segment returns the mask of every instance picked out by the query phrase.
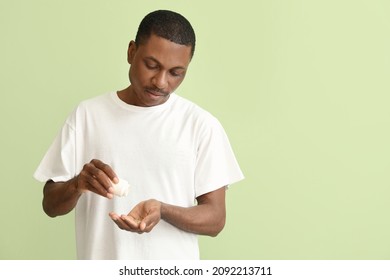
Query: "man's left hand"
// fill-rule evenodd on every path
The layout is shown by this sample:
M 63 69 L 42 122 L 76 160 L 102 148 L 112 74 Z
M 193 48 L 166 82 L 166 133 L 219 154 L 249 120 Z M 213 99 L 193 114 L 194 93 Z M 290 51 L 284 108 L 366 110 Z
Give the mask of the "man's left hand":
M 150 199 L 139 203 L 126 215 L 119 215 L 113 212 L 112 211 L 109 215 L 111 218 L 117 225 L 120 229 L 139 233 L 150 232 L 154 227 L 160 221 L 161 217 L 161 202 L 154 199 Z

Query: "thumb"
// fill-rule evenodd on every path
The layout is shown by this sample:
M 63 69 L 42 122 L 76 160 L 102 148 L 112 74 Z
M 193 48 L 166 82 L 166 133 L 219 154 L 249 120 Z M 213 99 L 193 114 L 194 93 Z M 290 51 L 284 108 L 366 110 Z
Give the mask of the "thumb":
M 145 217 L 141 222 L 139 226 L 139 227 L 141 231 L 150 232 L 158 222 L 158 219 L 156 219 L 156 215 L 154 215 L 152 214 Z
M 146 224 L 145 220 L 146 219 L 142 220 L 139 226 L 139 229 L 142 231 L 144 231 L 147 226 L 147 222 Z

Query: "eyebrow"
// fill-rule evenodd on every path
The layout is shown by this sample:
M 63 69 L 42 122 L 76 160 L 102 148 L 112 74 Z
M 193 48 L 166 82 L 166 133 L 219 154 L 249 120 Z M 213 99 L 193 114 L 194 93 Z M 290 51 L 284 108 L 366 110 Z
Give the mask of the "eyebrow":
M 154 57 L 152 56 L 147 56 L 149 57 L 145 57 L 144 60 L 151 60 L 156 63 L 160 65 L 162 65 L 162 63 Z M 177 66 L 170 69 L 179 69 L 186 70 L 186 68 L 182 66 Z

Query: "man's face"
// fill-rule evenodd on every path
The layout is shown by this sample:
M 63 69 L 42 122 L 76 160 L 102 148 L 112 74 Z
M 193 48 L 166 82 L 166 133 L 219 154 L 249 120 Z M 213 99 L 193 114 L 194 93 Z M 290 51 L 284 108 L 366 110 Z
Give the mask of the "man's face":
M 163 103 L 168 100 L 170 93 L 176 90 L 184 79 L 188 67 L 191 60 L 191 46 L 186 46 L 174 43 L 156 35 L 152 35 L 145 43 L 141 44 L 137 47 L 133 41 L 130 43 L 128 51 L 128 61 L 131 65 L 129 75 L 131 84 L 129 88 L 129 95 L 127 97 L 130 104 L 138 106 L 155 106 Z

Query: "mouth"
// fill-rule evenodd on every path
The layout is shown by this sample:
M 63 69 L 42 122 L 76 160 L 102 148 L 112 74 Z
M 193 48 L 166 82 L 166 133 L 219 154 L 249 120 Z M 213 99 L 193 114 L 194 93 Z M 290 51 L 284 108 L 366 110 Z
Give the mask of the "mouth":
M 169 93 L 159 90 L 153 89 L 145 89 L 146 92 L 151 95 L 157 97 L 165 97 L 169 95 Z

